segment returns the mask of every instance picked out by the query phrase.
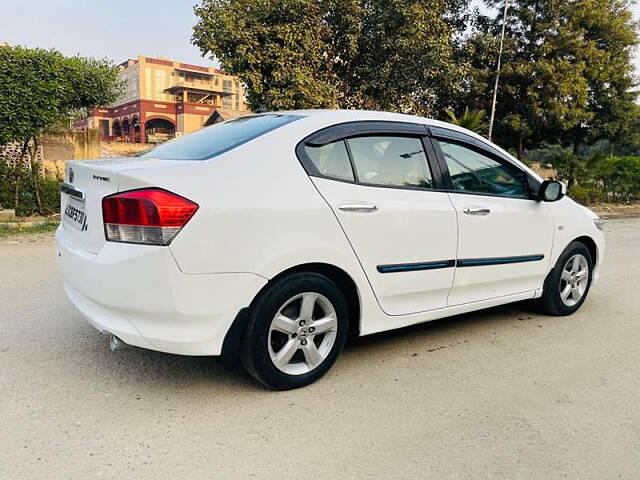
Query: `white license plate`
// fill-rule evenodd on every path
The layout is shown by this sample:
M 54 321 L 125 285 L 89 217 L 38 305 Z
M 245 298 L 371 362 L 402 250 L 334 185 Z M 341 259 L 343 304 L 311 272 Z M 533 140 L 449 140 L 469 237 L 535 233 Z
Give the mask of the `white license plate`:
M 63 219 L 65 223 L 80 231 L 84 231 L 86 227 L 86 217 L 85 206 L 83 202 L 80 202 L 70 198 L 64 210 Z

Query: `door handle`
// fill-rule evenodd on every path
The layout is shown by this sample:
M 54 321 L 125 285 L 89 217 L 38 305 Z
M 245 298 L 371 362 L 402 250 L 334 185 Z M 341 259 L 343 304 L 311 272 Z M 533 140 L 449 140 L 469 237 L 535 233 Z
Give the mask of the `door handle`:
M 470 215 L 483 216 L 489 215 L 490 213 L 490 209 L 482 207 L 464 207 L 463 209 L 463 213 Z
M 371 213 L 372 213 L 378 210 L 376 205 L 370 204 L 364 204 L 354 203 L 352 204 L 343 204 L 338 206 L 338 209 L 345 212 Z

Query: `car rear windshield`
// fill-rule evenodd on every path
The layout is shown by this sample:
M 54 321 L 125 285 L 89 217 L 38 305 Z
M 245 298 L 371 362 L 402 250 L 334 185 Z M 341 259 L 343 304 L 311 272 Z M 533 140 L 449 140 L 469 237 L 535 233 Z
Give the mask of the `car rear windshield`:
M 210 126 L 190 134 L 175 139 L 141 153 L 138 157 L 166 160 L 203 160 L 211 158 L 233 149 L 249 141 L 300 118 L 296 115 L 276 114 L 265 114 L 244 117 Z

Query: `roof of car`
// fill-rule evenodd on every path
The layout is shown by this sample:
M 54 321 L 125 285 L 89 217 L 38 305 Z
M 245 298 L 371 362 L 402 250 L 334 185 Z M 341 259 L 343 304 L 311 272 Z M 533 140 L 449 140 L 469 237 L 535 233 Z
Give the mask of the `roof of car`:
M 333 109 L 308 109 L 304 110 L 295 110 L 271 112 L 264 113 L 296 115 L 308 117 L 315 116 L 319 116 L 328 117 L 327 120 L 334 120 L 338 122 L 368 120 L 397 121 L 425 124 L 426 125 L 447 128 L 476 136 L 486 141 L 484 138 L 463 128 L 450 123 L 415 115 L 380 111 L 365 110 Z

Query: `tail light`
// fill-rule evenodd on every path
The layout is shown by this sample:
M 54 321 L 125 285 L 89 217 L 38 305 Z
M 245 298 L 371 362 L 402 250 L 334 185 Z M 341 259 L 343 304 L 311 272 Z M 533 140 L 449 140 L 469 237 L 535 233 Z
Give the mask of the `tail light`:
M 178 195 L 159 188 L 149 188 L 119 193 L 105 197 L 102 201 L 102 210 L 106 241 L 159 245 L 168 245 L 195 213 L 199 207 L 196 203 Z

